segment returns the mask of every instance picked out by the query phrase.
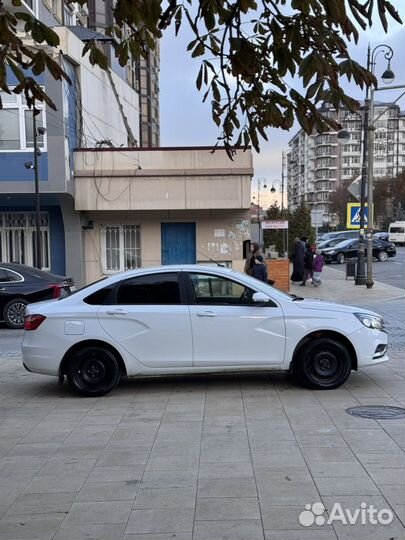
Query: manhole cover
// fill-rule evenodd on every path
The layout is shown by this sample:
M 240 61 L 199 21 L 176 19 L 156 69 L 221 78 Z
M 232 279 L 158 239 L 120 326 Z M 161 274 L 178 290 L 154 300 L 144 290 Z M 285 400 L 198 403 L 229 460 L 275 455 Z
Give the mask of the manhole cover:
M 353 416 L 370 419 L 383 420 L 397 419 L 401 418 L 405 418 L 405 410 L 404 408 L 389 406 L 357 406 L 346 409 L 347 413 Z

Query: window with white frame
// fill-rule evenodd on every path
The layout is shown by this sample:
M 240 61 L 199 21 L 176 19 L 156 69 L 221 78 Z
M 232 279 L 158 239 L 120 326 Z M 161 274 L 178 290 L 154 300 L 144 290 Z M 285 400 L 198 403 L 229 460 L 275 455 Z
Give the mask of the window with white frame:
M 18 151 L 32 149 L 34 145 L 33 136 L 33 110 L 28 107 L 24 96 L 19 94 L 0 92 L 3 107 L 0 110 L 0 151 Z M 45 111 L 42 103 L 37 103 L 36 106 L 40 111 L 36 118 L 36 122 L 37 128 L 45 126 Z M 46 142 L 46 137 L 43 135 L 37 135 L 37 142 L 40 149 L 45 150 Z
M 0 261 L 5 262 L 16 262 L 33 266 L 37 266 L 36 257 L 36 214 L 33 212 L 5 212 L 0 214 Z M 40 218 L 41 218 L 40 228 L 41 234 L 41 268 L 44 270 L 50 270 L 49 229 L 49 218 L 47 213 L 41 212 Z
M 110 273 L 141 267 L 140 226 L 127 224 L 125 225 L 107 225 L 102 227 L 102 243 L 103 265 L 103 272 Z

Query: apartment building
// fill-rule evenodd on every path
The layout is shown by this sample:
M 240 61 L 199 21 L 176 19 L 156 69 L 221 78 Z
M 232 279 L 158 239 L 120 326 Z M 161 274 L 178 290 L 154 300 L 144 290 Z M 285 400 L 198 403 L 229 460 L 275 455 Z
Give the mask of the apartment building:
M 336 130 L 321 134 L 315 133 L 309 136 L 301 129 L 290 141 L 287 152 L 286 169 L 289 208 L 293 210 L 303 203 L 311 209 L 323 211 L 323 222 L 334 225 L 335 217 L 330 210 L 329 203 L 330 196 L 341 184 L 347 184 L 361 175 L 364 108 L 359 109 L 360 116 L 351 114 L 348 110 L 343 109 L 337 113 L 332 106 L 325 104 L 322 109 L 324 115 L 337 119 L 344 129 L 350 133 L 350 140 L 343 144 L 339 144 Z M 375 182 L 382 178 L 395 177 L 405 169 L 405 113 L 395 104 L 375 102 L 375 120 L 374 174 Z
M 35 78 L 57 106 L 57 111 L 38 103 L 41 112 L 36 118 L 37 126 L 46 130 L 44 134 L 38 136 L 38 167 L 41 219 L 41 267 L 52 272 L 72 276 L 78 284 L 84 282 L 83 264 L 84 242 L 83 217 L 75 208 L 75 184 L 73 166 L 73 153 L 76 148 L 120 147 L 137 146 L 139 139 L 139 95 L 129 81 L 126 69 L 119 66 L 113 53 L 114 43 L 86 25 L 89 21 L 85 9 L 64 4 L 63 0 L 22 0 L 22 6 L 13 9 L 11 0 L 6 0 L 5 8 L 26 11 L 54 27 L 60 38 L 57 59 L 70 78 L 73 84 L 54 80 L 47 71 Z M 0 261 L 14 261 L 37 266 L 36 252 L 35 175 L 33 168 L 34 153 L 33 118 L 23 96 L 2 92 L 3 107 L 0 111 Z M 91 66 L 87 55 L 82 57 L 83 43 L 92 38 L 97 39 L 108 54 L 110 67 L 107 71 Z M 10 90 L 18 83 L 10 71 L 8 78 Z

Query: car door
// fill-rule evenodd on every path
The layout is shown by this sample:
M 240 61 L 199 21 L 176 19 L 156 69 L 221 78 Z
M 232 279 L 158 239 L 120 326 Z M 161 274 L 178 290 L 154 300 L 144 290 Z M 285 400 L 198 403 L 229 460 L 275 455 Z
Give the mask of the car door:
M 357 257 L 358 247 L 358 241 L 356 240 L 354 240 L 347 246 L 345 254 L 346 258 L 348 259 Z
M 269 365 L 278 366 L 283 363 L 285 348 L 285 323 L 282 308 L 274 301 L 260 305 L 253 303 L 252 296 L 257 290 L 233 279 L 204 272 L 189 273 L 191 297 L 190 311 L 194 351 L 194 367 L 231 366 L 254 366 Z
M 21 275 L 13 271 L 3 267 L 0 267 L 0 317 L 2 309 L 8 301 L 9 302 L 12 298 L 25 294 L 22 292 L 20 293 L 22 282 L 24 281 Z
M 182 302 L 179 276 L 178 272 L 161 272 L 133 277 L 119 282 L 108 304 L 100 306 L 98 313 L 99 322 L 103 329 L 130 354 L 145 366 L 153 368 L 179 368 L 192 366 L 192 349 L 190 316 L 187 304 Z

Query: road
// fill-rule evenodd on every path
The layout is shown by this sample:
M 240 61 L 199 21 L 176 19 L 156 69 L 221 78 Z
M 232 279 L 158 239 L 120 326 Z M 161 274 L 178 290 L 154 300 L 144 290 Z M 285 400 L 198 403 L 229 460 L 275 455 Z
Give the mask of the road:
M 405 263 L 405 247 L 401 246 L 397 246 L 397 253 L 396 257 L 390 258 L 384 263 L 379 262 L 375 260 L 373 263 L 373 279 L 389 285 L 405 289 L 405 273 L 404 269 Z M 342 265 L 333 263 L 333 268 L 345 272 L 346 268 L 345 264 Z

